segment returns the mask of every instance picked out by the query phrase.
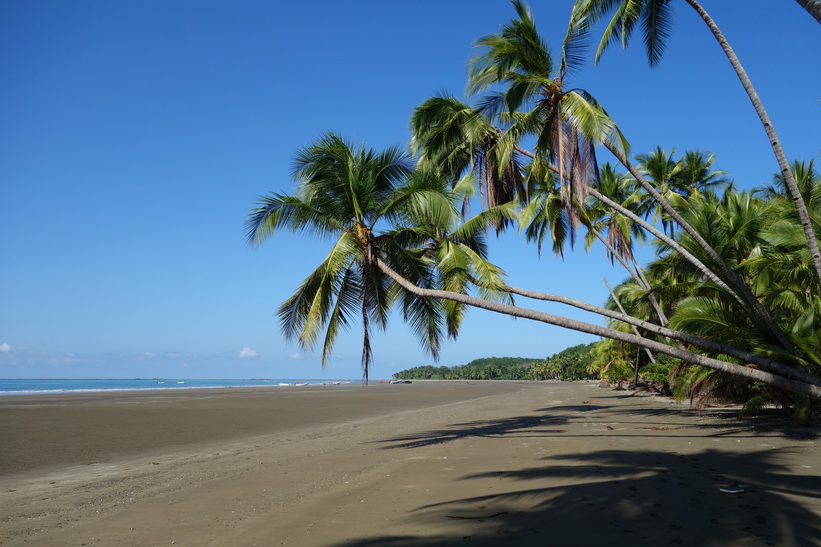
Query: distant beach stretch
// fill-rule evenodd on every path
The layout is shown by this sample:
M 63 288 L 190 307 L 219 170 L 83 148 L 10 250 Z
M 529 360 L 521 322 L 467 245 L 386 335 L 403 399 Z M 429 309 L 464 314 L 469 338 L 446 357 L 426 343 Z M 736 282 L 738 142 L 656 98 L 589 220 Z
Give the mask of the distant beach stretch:
M 307 386 L 300 389 L 248 388 L 0 397 L 0 431 L 4 432 L 0 476 L 0 544 L 259 545 L 596 545 L 821 545 L 821 430 L 768 419 L 736 420 L 734 409 L 712 409 L 703 415 L 668 399 L 597 388 L 595 383 L 418 381 L 407 384 Z
M 7 396 L 45 394 L 133 391 L 163 391 L 187 389 L 215 389 L 220 388 L 288 386 L 359 384 L 362 380 L 321 380 L 247 379 L 204 379 L 170 378 L 98 379 L 71 379 L 55 378 L 53 379 L 0 379 L 0 396 Z

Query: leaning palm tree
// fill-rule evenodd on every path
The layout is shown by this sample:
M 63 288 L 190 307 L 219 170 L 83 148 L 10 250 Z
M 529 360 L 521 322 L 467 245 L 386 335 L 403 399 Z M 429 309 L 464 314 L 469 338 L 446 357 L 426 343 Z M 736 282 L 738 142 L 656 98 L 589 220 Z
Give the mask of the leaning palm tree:
M 655 325 L 628 316 L 561 297 L 506 287 L 500 269 L 487 262 L 481 234 L 497 219 L 514 215 L 511 206 L 494 208 L 463 222 L 454 203 L 463 197 L 450 191 L 452 185 L 436 173 L 412 172 L 403 153 L 397 148 L 378 153 L 363 147 L 356 148 L 331 133 L 298 153 L 294 172 L 298 183 L 296 195 L 274 194 L 263 199 L 248 218 L 248 238 L 253 245 L 261 243 L 282 229 L 313 234 L 333 241 L 328 255 L 279 309 L 282 330 L 287 338 L 296 338 L 303 347 L 311 348 L 323 339 L 322 359 L 325 364 L 339 332 L 360 317 L 364 328 L 362 363 L 366 382 L 372 359 L 369 325 L 386 326 L 391 305 L 398 304 L 426 349 L 436 356 L 445 326 L 452 337 L 456 335 L 465 305 L 616 339 L 698 364 L 821 399 L 821 379 L 778 362 Z M 751 368 L 710 357 L 641 336 L 513 305 L 509 294 L 565 303 L 650 330 L 658 335 L 681 340 L 714 353 L 727 355 L 759 366 Z M 469 186 L 468 182 L 456 185 L 457 189 Z
M 453 204 L 471 184 L 461 183 L 454 192 L 439 174 L 412 170 L 410 158 L 398 147 L 379 152 L 353 145 L 334 134 L 328 134 L 297 153 L 294 168 L 297 190 L 295 195 L 273 194 L 262 199 L 247 220 L 249 243 L 259 245 L 281 230 L 312 233 L 333 241 L 331 250 L 319 266 L 279 308 L 281 327 L 286 339 L 295 340 L 304 348 L 313 349 L 322 339 L 322 366 L 326 364 L 339 332 L 360 317 L 364 333 L 362 357 L 363 377 L 367 383 L 372 362 L 371 325 L 386 328 L 391 307 L 398 304 L 425 349 L 438 358 L 443 330 L 455 338 L 463 312 L 462 304 L 415 298 L 386 276 L 378 264 L 385 264 L 419 287 L 446 289 L 457 293 L 466 290 L 470 282 L 479 287 L 482 296 L 494 296 L 493 288 L 502 285 L 499 270 L 483 260 L 486 250 L 482 240 L 482 229 L 513 215 L 505 208 L 494 208 L 467 225 L 457 227 L 459 215 Z
M 262 199 L 247 220 L 248 241 L 257 246 L 282 229 L 298 232 L 310 232 L 334 240 L 331 250 L 316 270 L 305 279 L 297 290 L 279 309 L 281 327 L 286 339 L 296 339 L 303 348 L 312 349 L 322 338 L 322 365 L 325 366 L 339 332 L 360 316 L 364 331 L 362 359 L 363 375 L 367 382 L 372 358 L 370 337 L 371 323 L 383 328 L 387 323 L 389 309 L 398 296 L 391 283 L 374 264 L 377 246 L 374 230 L 383 218 L 397 213 L 396 188 L 411 171 L 410 159 L 397 147 L 379 153 L 362 147 L 356 148 L 334 134 L 328 134 L 297 154 L 293 171 L 299 187 L 296 195 L 273 194 Z M 431 352 L 437 354 L 439 346 L 438 328 L 441 323 L 441 311 L 436 305 L 414 310 L 419 327 L 426 323 L 429 328 L 419 328 L 416 332 L 424 337 Z M 424 272 L 418 271 L 417 283 L 429 285 Z
M 495 116 L 505 115 L 512 124 L 506 134 L 507 139 L 518 141 L 527 134 L 535 137 L 532 172 L 541 174 L 545 166 L 552 165 L 556 171 L 572 228 L 576 228 L 578 216 L 574 203 L 584 199 L 584 187 L 595 178 L 597 171 L 594 146 L 604 140 L 612 141 L 622 153 L 627 154 L 628 145 L 615 124 L 594 98 L 584 90 L 567 88 L 565 81 L 580 60 L 574 53 L 578 45 L 576 40 L 566 39 L 560 59 L 555 59 L 539 34 L 532 13 L 522 0 L 512 0 L 518 17 L 502 27 L 500 32 L 482 37 L 476 43 L 483 48 L 481 53 L 470 61 L 468 76 L 468 93 L 473 95 L 501 85 L 504 89 L 502 93 L 484 97 L 483 108 Z
M 651 66 L 660 62 L 672 25 L 672 7 L 669 0 L 576 0 L 571 17 L 568 36 L 584 35 L 594 23 L 613 13 L 605 28 L 595 56 L 597 63 L 603 52 L 610 44 L 620 40 L 625 48 L 637 24 L 641 25 L 649 62 Z M 816 275 L 821 280 L 821 251 L 819 247 L 817 234 L 813 227 L 806 204 L 803 199 L 773 124 L 749 77 L 729 43 L 715 22 L 697 0 L 683 0 L 693 8 L 707 25 L 718 42 L 734 69 L 757 113 L 776 157 L 782 177 L 793 201 L 809 248 Z
M 576 204 L 582 201 L 587 191 L 599 199 L 587 186 L 596 170 L 594 144 L 603 143 L 666 213 L 705 250 L 715 268 L 723 274 L 737 296 L 755 311 L 788 349 L 789 341 L 749 288 L 696 231 L 627 158 L 627 144 L 614 122 L 588 92 L 565 88 L 565 78 L 581 61 L 580 52 L 586 28 L 582 23 L 571 27 L 564 41 L 560 61 L 556 63 L 538 32 L 531 12 L 521 0 L 513 0 L 518 17 L 502 27 L 499 33 L 483 37 L 477 43 L 485 48 L 470 63 L 468 77 L 468 92 L 475 93 L 498 85 L 504 89 L 495 101 L 487 100 L 485 108 L 494 114 L 505 112 L 512 122 L 503 139 L 516 139 L 532 134 L 536 140 L 534 152 L 529 154 L 532 159 L 531 173 L 541 173 L 550 165 L 558 174 L 572 234 L 578 222 Z M 700 265 L 707 277 L 717 277 L 701 261 Z

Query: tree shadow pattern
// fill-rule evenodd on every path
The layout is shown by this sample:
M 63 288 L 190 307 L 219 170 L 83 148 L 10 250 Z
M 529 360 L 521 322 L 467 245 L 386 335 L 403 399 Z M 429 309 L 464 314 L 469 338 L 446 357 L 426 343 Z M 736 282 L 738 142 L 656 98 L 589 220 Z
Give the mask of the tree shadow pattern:
M 525 416 L 457 424 L 448 428 L 386 439 L 385 448 L 412 449 L 473 437 L 501 438 L 542 437 L 549 443 L 568 437 L 612 435 L 630 437 L 637 449 L 611 449 L 542 457 L 543 465 L 529 468 L 497 470 L 460 477 L 464 481 L 494 478 L 501 486 L 486 495 L 453 499 L 419 507 L 406 517 L 420 527 L 448 522 L 453 535 L 384 535 L 344 544 L 363 546 L 501 545 L 636 545 L 821 545 L 821 476 L 817 460 L 799 470 L 780 463 L 791 449 L 729 450 L 714 448 L 681 454 L 673 450 L 642 450 L 640 429 L 653 429 L 646 436 L 689 438 L 682 426 L 682 408 L 665 408 L 602 403 L 606 396 L 583 404 L 543 408 Z M 818 429 L 793 428 L 777 419 L 736 421 L 734 411 L 716 410 L 710 418 L 722 418 L 697 424 L 699 429 L 707 428 L 707 438 L 749 440 L 765 434 L 812 442 L 818 438 Z M 616 427 L 587 433 L 568 427 L 572 421 L 595 420 L 596 410 L 604 410 Z M 721 487 L 740 485 L 745 491 L 737 494 L 722 492 Z M 705 438 L 704 431 L 691 437 Z

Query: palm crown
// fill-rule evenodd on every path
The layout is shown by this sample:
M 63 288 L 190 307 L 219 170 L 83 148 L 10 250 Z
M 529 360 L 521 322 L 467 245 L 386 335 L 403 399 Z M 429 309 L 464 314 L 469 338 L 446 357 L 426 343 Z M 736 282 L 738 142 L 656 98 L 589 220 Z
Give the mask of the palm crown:
M 397 147 L 379 153 L 365 147 L 355 147 L 334 134 L 328 134 L 297 153 L 293 171 L 298 187 L 295 195 L 275 194 L 262 198 L 247 220 L 248 241 L 256 246 L 283 229 L 299 232 L 309 232 L 333 241 L 330 251 L 322 262 L 278 309 L 282 331 L 287 339 L 296 339 L 303 348 L 312 349 L 322 340 L 322 362 L 325 366 L 339 332 L 360 316 L 364 332 L 362 357 L 363 375 L 367 382 L 372 361 L 370 326 L 386 327 L 392 305 L 401 304 L 403 314 L 425 349 L 438 358 L 443 331 L 455 337 L 463 314 L 463 305 L 413 297 L 385 275 L 379 264 L 383 264 L 420 287 L 465 292 L 475 284 L 485 296 L 492 296 L 503 283 L 499 269 L 485 261 L 486 251 L 481 235 L 488 225 L 513 215 L 505 207 L 492 209 L 463 224 L 453 203 L 468 185 L 457 185 L 454 190 L 446 179 L 432 172 L 413 171 L 409 156 Z

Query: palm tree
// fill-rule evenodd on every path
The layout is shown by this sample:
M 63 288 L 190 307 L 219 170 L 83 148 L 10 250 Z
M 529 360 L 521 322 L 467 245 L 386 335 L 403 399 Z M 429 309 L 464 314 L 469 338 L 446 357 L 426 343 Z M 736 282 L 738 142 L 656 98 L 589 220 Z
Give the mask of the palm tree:
M 588 249 L 594 241 L 602 236 L 606 238 L 607 255 L 612 264 L 617 255 L 629 262 L 633 261 L 634 241 L 643 242 L 645 233 L 638 225 L 623 215 L 619 214 L 612 208 L 595 199 L 589 199 L 584 209 L 586 219 L 585 224 L 588 228 L 586 242 Z M 639 199 L 635 180 L 627 174 L 618 173 L 611 164 L 605 163 L 601 168 L 595 185 L 599 192 L 604 195 L 627 208 L 635 208 Z
M 563 45 L 561 60 L 556 68 L 550 52 L 538 33 L 531 13 L 521 0 L 513 0 L 519 18 L 502 27 L 500 32 L 480 39 L 477 43 L 486 49 L 469 63 L 468 92 L 475 93 L 493 86 L 504 86 L 503 93 L 493 96 L 497 100 L 487 100 L 484 108 L 495 114 L 507 109 L 507 115 L 512 122 L 503 139 L 513 140 L 529 134 L 536 136 L 536 144 L 530 173 L 542 173 L 551 166 L 558 174 L 571 231 L 576 227 L 578 220 L 577 204 L 582 200 L 595 166 L 594 144 L 600 142 L 608 148 L 670 217 L 701 246 L 729 283 L 745 302 L 757 312 L 786 348 L 790 347 L 787 338 L 752 292 L 697 231 L 692 228 L 656 188 L 651 185 L 627 158 L 627 143 L 615 124 L 590 94 L 584 91 L 564 88 L 564 79 L 582 58 L 578 54 L 586 29 L 583 21 L 571 26 Z M 705 270 L 705 276 L 715 277 L 715 273 Z M 524 112 L 516 112 L 523 107 L 531 109 Z M 556 166 L 550 163 L 555 158 Z
M 732 183 L 727 177 L 727 172 L 719 169 L 713 171 L 712 166 L 715 160 L 715 155 L 697 150 L 688 150 L 679 161 L 680 169 L 674 180 L 675 185 L 672 189 L 687 199 L 697 195 L 702 194 L 706 191 L 714 191 L 727 186 Z
M 363 377 L 367 383 L 373 357 L 370 339 L 371 325 L 386 328 L 391 307 L 400 304 L 404 317 L 419 339 L 422 346 L 438 359 L 443 331 L 455 338 L 464 312 L 463 304 L 417 298 L 387 277 L 379 265 L 384 263 L 420 288 L 441 288 L 458 294 L 475 285 L 481 297 L 509 301 L 509 296 L 496 290 L 504 285 L 501 270 L 484 260 L 487 252 L 482 233 L 488 226 L 511 218 L 513 214 L 509 207 L 496 207 L 462 224 L 454 200 L 463 199 L 470 186 L 463 183 L 452 189 L 448 180 L 433 172 L 412 169 L 410 158 L 398 147 L 379 152 L 363 147 L 356 147 L 331 132 L 297 153 L 293 172 L 297 183 L 296 195 L 273 194 L 264 198 L 247 218 L 248 242 L 257 246 L 281 230 L 312 233 L 334 241 L 330 253 L 278 310 L 285 339 L 296 339 L 303 348 L 313 349 L 322 337 L 322 366 L 326 364 L 338 334 L 360 316 L 364 332 L 362 357 Z
M 681 169 L 681 164 L 674 159 L 675 147 L 669 154 L 658 145 L 655 150 L 648 154 L 640 154 L 636 156 L 639 171 L 650 179 L 661 194 L 667 197 L 674 186 L 674 182 Z M 653 214 L 653 221 L 661 220 L 663 230 L 671 235 L 675 233 L 675 224 L 672 218 L 663 211 L 661 204 L 657 202 L 646 193 L 638 210 L 648 217 L 651 210 Z
M 712 165 L 715 160 L 715 154 L 708 155 L 698 150 L 686 151 L 681 159 L 675 160 L 675 147 L 669 153 L 658 146 L 650 154 L 637 154 L 638 169 L 642 174 L 648 177 L 663 196 L 671 203 L 677 202 L 678 195 L 686 200 L 729 183 L 724 170 L 712 170 Z M 642 203 L 637 210 L 641 211 L 647 217 L 652 210 L 654 221 L 661 220 L 663 229 L 670 234 L 674 234 L 676 224 L 671 217 L 653 197 L 648 193 L 643 196 Z
M 482 108 L 493 115 L 503 115 L 512 123 L 505 136 L 518 142 L 525 134 L 536 137 L 531 172 L 538 175 L 545 172 L 547 166 L 553 165 L 557 174 L 571 229 L 575 229 L 579 220 L 575 203 L 585 198 L 584 187 L 594 179 L 597 171 L 594 145 L 607 139 L 626 154 L 628 146 L 615 124 L 590 94 L 583 90 L 565 88 L 565 81 L 579 60 L 573 53 L 577 46 L 576 40 L 568 39 L 557 63 L 539 34 L 530 11 L 522 0 L 512 0 L 518 17 L 502 27 L 500 32 L 480 38 L 476 44 L 483 47 L 482 53 L 470 61 L 468 75 L 468 93 L 474 95 L 496 86 L 504 86 L 504 93 L 486 96 Z
M 338 333 L 360 315 L 364 331 L 362 359 L 363 375 L 367 382 L 372 359 L 370 324 L 384 328 L 388 320 L 388 312 L 398 295 L 392 284 L 375 265 L 375 258 L 388 249 L 375 233 L 380 222 L 399 214 L 402 200 L 398 200 L 396 190 L 400 183 L 411 171 L 409 157 L 397 147 L 380 153 L 361 147 L 356 148 L 331 132 L 297 153 L 293 172 L 299 186 L 295 196 L 273 194 L 262 199 L 247 220 L 249 242 L 257 246 L 282 229 L 298 232 L 309 232 L 334 240 L 331 250 L 316 270 L 305 279 L 295 293 L 278 310 L 285 339 L 296 339 L 303 348 L 311 349 L 322 339 L 322 366 L 326 365 Z M 435 355 L 439 352 L 442 311 L 440 305 L 416 305 L 407 310 L 418 333 L 425 341 L 425 346 Z M 415 276 L 414 282 L 430 287 L 431 281 L 424 270 L 405 267 L 402 273 Z
M 625 48 L 637 23 L 641 23 L 648 60 L 651 66 L 660 62 L 672 24 L 672 7 L 669 0 L 576 0 L 571 17 L 568 34 L 574 36 L 586 33 L 592 24 L 615 12 L 606 26 L 594 58 L 598 62 L 603 52 L 609 45 L 620 39 Z M 714 21 L 697 0 L 683 0 L 694 9 L 711 30 L 734 69 L 757 113 L 776 157 L 782 177 L 793 201 L 809 248 L 816 275 L 821 280 L 821 253 L 816 232 L 813 228 L 807 207 L 802 197 L 775 129 L 752 83 L 729 43 Z

